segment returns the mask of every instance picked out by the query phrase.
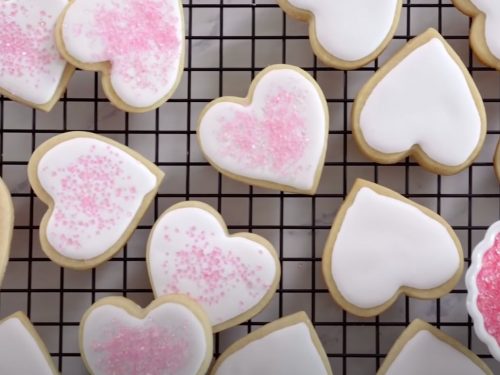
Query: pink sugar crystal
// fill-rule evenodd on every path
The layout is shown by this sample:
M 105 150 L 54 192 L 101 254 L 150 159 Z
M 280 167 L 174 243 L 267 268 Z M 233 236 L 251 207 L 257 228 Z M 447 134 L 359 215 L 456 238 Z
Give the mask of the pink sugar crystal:
M 477 306 L 483 317 L 486 330 L 490 335 L 494 337 L 500 346 L 500 233 L 496 235 L 494 245 L 484 253 L 481 268 L 476 279 L 478 291 Z
M 92 349 L 101 355 L 99 363 L 100 369 L 106 375 L 156 375 L 173 374 L 184 366 L 189 357 L 189 345 L 182 327 L 174 332 L 164 327 L 151 326 L 134 328 L 123 325 L 118 325 L 104 335 L 105 339 L 93 342 Z
M 34 87 L 41 81 L 40 76 L 49 73 L 46 66 L 61 59 L 55 45 L 53 35 L 54 29 L 50 27 L 52 16 L 43 11 L 39 15 L 38 19 L 34 23 L 25 25 L 26 21 L 32 17 L 32 11 L 21 5 L 11 2 L 2 1 L 0 4 L 0 76 L 6 76 L 25 77 L 26 81 L 34 81 Z
M 204 306 L 212 306 L 224 302 L 224 298 L 236 285 L 243 284 L 246 288 L 246 293 L 253 298 L 261 295 L 269 287 L 262 279 L 262 266 L 247 264 L 238 256 L 238 252 L 232 249 L 226 250 L 221 249 L 204 230 L 193 225 L 184 232 L 189 237 L 189 243 L 177 249 L 170 249 L 174 255 L 162 265 L 166 271 L 170 270 L 168 282 L 164 290 L 165 294 L 183 293 L 183 286 L 188 283 L 196 286 L 197 294 L 189 296 Z M 176 238 L 176 231 L 165 228 L 164 233 L 164 238 L 168 244 L 172 238 Z M 168 261 L 172 262 L 173 268 L 169 267 Z M 242 300 L 246 300 L 245 295 L 241 295 Z M 263 255 L 261 251 L 258 255 Z M 173 245 L 169 244 L 167 248 Z
M 140 89 L 155 89 L 159 82 L 164 82 L 169 75 L 169 71 L 178 68 L 174 64 L 179 54 L 182 41 L 179 37 L 177 31 L 180 20 L 176 16 L 172 9 L 165 4 L 165 0 L 121 0 L 108 6 L 97 9 L 95 15 L 95 28 L 86 36 L 100 40 L 105 47 L 101 53 L 96 53 L 95 59 L 99 61 L 111 61 L 113 65 L 113 74 L 117 74 L 131 85 Z M 79 31 L 78 26 L 75 30 L 76 35 Z
M 275 93 L 268 98 L 260 116 L 248 110 L 237 110 L 230 119 L 221 119 L 222 123 L 218 137 L 221 144 L 221 150 L 228 157 L 238 161 L 243 167 L 270 170 L 277 174 L 282 175 L 296 172 L 305 166 L 297 166 L 296 163 L 302 158 L 309 141 L 306 132 L 306 122 L 302 111 L 299 106 L 302 100 L 300 95 L 282 88 L 278 88 Z
M 83 229 L 99 234 L 103 231 L 110 231 L 124 217 L 130 217 L 133 213 L 128 210 L 129 202 L 136 199 L 138 194 L 134 184 L 123 165 L 120 155 L 109 146 L 99 152 L 92 145 L 87 152 L 66 166 L 58 168 L 48 168 L 45 172 L 52 176 L 52 184 L 51 189 L 57 193 L 58 199 L 53 215 L 54 225 L 52 233 L 56 248 L 80 249 L 87 238 L 81 234 Z

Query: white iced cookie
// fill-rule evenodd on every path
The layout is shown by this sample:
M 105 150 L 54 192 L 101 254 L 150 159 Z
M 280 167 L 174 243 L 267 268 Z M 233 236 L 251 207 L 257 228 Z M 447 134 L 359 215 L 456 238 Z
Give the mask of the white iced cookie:
M 293 192 L 314 194 L 318 186 L 327 148 L 328 124 L 328 110 L 326 101 L 318 85 L 309 74 L 299 68 L 288 65 L 272 65 L 259 73 L 252 83 L 247 98 L 225 97 L 217 99 L 209 104 L 200 115 L 198 129 L 198 139 L 204 155 L 215 168 L 227 176 L 253 185 Z
M 400 161 L 411 154 L 423 167 L 435 173 L 448 175 L 457 173 L 470 165 L 480 151 L 486 135 L 486 116 L 483 102 L 472 78 L 459 57 L 437 31 L 430 29 L 412 40 L 393 57 L 367 82 L 358 95 L 353 106 L 352 125 L 354 137 L 363 153 L 372 160 L 384 164 L 390 164 Z
M 186 297 L 180 296 L 158 298 L 144 309 L 124 297 L 109 297 L 98 301 L 84 314 L 80 326 L 80 348 L 84 362 L 89 372 L 93 375 L 136 375 L 140 374 L 163 375 L 205 375 L 212 358 L 213 337 L 208 319 L 199 306 Z
M 163 172 L 152 163 L 131 149 L 105 137 L 85 132 L 70 132 L 53 137 L 38 147 L 31 157 L 28 167 L 29 180 L 33 189 L 39 198 L 49 207 L 40 224 L 40 237 L 42 248 L 49 258 L 61 266 L 79 269 L 93 268 L 111 257 L 123 247 L 152 201 L 164 176 Z
M 416 319 L 410 324 L 396 341 L 390 350 L 380 369 L 378 370 L 377 375 L 452 375 L 493 375 L 492 371 L 488 368 L 484 362 L 471 351 L 462 345 L 462 344 L 426 322 Z
M 62 55 L 71 63 L 81 69 L 99 71 L 103 72 L 102 82 L 104 91 L 111 102 L 120 109 L 131 112 L 144 112 L 157 108 L 172 96 L 180 80 L 184 62 L 184 32 L 182 2 L 178 0 L 71 0 L 59 20 L 56 30 L 57 45 Z
M 485 0 L 452 0 L 455 6 L 466 15 L 473 18 L 470 34 L 470 41 L 472 48 L 477 56 L 483 63 L 500 71 L 500 5 L 497 1 Z
M 452 290 L 461 277 L 463 269 L 463 255 L 460 243 L 452 228 L 438 215 L 432 211 L 405 198 L 392 190 L 370 182 L 358 179 L 340 209 L 334 221 L 323 255 L 323 273 L 330 292 L 340 306 L 351 313 L 359 316 L 366 317 L 378 315 L 394 303 L 400 294 L 425 299 L 439 298 Z
M 63 93 L 74 70 L 60 55 L 56 47 L 54 32 L 57 18 L 67 4 L 68 0 L 1 0 L 0 5 L 0 93 L 11 99 L 41 110 L 47 111 L 51 110 Z
M 268 375 L 303 375 L 307 374 L 322 375 L 332 375 L 332 371 L 325 351 L 313 326 L 304 312 L 299 312 L 268 324 L 234 343 L 218 358 L 211 371 L 211 375 L 253 375 L 257 374 Z
M 498 221 L 491 225 L 482 241 L 473 249 L 471 265 L 466 274 L 465 280 L 468 292 L 467 297 L 467 309 L 474 322 L 474 328 L 478 338 L 487 345 L 490 353 L 500 362 L 500 256 L 500 221 Z
M 495 173 L 497 177 L 497 178 L 500 182 L 500 139 L 499 141 L 495 152 L 494 161 L 494 165 Z
M 9 258 L 11 244 L 14 224 L 14 207 L 10 193 L 7 187 L 0 177 L 0 250 L 0 289 Z
M 278 0 L 279 5 L 286 13 L 295 18 L 309 23 L 309 36 L 312 47 L 316 56 L 326 64 L 339 69 L 349 70 L 359 68 L 367 64 L 377 58 L 387 46 L 393 37 L 399 22 L 402 5 L 402 0 L 380 0 L 376 1 L 368 0 Z
M 273 246 L 262 237 L 251 233 L 240 233 L 229 235 L 225 223 L 219 213 L 205 203 L 190 201 L 174 205 L 163 214 L 154 225 L 149 238 L 147 249 L 147 265 L 154 295 L 184 294 L 198 302 L 208 315 L 214 332 L 218 332 L 246 321 L 261 311 L 273 297 L 280 279 L 280 264 Z
M 0 321 L 0 374 L 39 375 L 54 375 L 58 374 L 53 362 L 44 344 L 29 320 L 24 313 L 18 312 Z

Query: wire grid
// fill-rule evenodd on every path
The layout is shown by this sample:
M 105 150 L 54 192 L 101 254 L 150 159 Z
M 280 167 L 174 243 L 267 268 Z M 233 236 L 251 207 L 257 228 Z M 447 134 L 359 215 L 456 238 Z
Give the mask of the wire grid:
M 252 231 L 263 235 L 274 243 L 282 263 L 283 277 L 274 299 L 266 309 L 251 321 L 217 335 L 214 342 L 216 356 L 235 340 L 277 318 L 301 310 L 306 311 L 316 327 L 336 374 L 374 374 L 396 337 L 417 316 L 438 326 L 485 359 L 496 374 L 500 368 L 476 337 L 465 309 L 465 290 L 463 279 L 452 293 L 436 301 L 420 301 L 402 297 L 385 313 L 373 319 L 360 319 L 343 312 L 330 297 L 321 276 L 321 254 L 333 217 L 356 177 L 362 177 L 386 185 L 442 214 L 456 230 L 463 244 L 468 265 L 472 248 L 482 237 L 486 228 L 500 216 L 500 189 L 494 175 L 491 161 L 500 130 L 500 79 L 498 74 L 477 62 L 468 47 L 469 20 L 455 9 L 449 1 L 428 1 L 406 0 L 397 34 L 385 53 L 371 65 L 353 72 L 341 72 L 324 66 L 311 54 L 306 25 L 286 17 L 273 1 L 222 1 L 184 0 L 187 56 L 183 80 L 173 99 L 156 111 L 140 115 L 125 114 L 112 108 L 100 90 L 99 74 L 77 71 L 65 95 L 50 114 L 38 112 L 2 98 L 0 102 L 1 173 L 12 191 L 16 210 L 16 222 L 11 256 L 0 297 L 0 319 L 20 309 L 28 314 L 47 345 L 55 362 L 63 374 L 85 374 L 78 347 L 78 325 L 83 312 L 96 300 L 108 295 L 123 295 L 144 306 L 152 300 L 144 259 L 145 243 L 154 220 L 171 204 L 188 199 L 205 201 L 221 211 L 231 231 Z M 482 154 L 468 170 L 456 176 L 440 177 L 426 172 L 411 160 L 389 166 L 379 166 L 364 159 L 358 152 L 352 140 L 349 119 L 352 102 L 358 90 L 380 65 L 407 41 L 429 27 L 437 28 L 457 50 L 473 75 L 483 95 L 489 118 L 488 136 Z M 39 248 L 38 225 L 45 208 L 30 189 L 26 179 L 26 166 L 32 151 L 42 142 L 55 134 L 70 130 L 89 130 L 111 137 L 136 149 L 165 170 L 167 177 L 153 205 L 125 248 L 110 261 L 94 270 L 83 272 L 61 269 L 48 260 Z M 202 157 L 195 139 L 195 126 L 198 113 L 213 98 L 224 95 L 245 95 L 251 80 L 257 72 L 272 63 L 288 63 L 301 66 L 315 77 L 325 92 L 332 115 L 327 160 L 318 194 L 310 197 L 254 188 L 227 179 L 216 173 Z

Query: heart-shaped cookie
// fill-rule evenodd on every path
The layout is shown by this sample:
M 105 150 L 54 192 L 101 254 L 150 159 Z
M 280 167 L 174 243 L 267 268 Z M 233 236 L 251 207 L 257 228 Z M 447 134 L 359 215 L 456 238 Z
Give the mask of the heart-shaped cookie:
M 393 345 L 376 375 L 449 375 L 493 375 L 493 373 L 479 357 L 456 340 L 426 322 L 416 319 L 403 332 Z
M 54 35 L 55 25 L 59 15 L 67 4 L 68 0 L 2 0 L 0 4 L 0 93 L 12 99 L 41 110 L 48 111 L 54 106 L 64 91 L 69 80 L 74 70 L 60 55 L 56 47 Z
M 48 352 L 44 344 L 25 314 L 21 312 L 18 312 L 0 321 L 0 374 L 39 375 L 54 375 L 58 374 L 53 361 Z
M 494 162 L 494 166 L 496 175 L 499 181 L 500 181 L 500 141 L 499 139 L 495 153 Z
M 93 268 L 108 259 L 121 249 L 139 222 L 155 195 L 164 176 L 163 172 L 152 163 L 136 152 L 108 138 L 87 132 L 69 132 L 51 138 L 36 149 L 31 158 L 28 167 L 29 180 L 33 189 L 39 198 L 50 207 L 40 223 L 40 237 L 42 248 L 49 258 L 61 266 L 79 269 Z
M 0 220 L 0 287 L 4 275 L 9 258 L 11 244 L 14 224 L 14 208 L 10 193 L 7 187 L 0 177 L 0 213 L 1 211 Z
M 328 111 L 326 101 L 317 83 L 305 72 L 299 68 L 288 65 L 273 65 L 260 72 L 252 83 L 247 98 L 223 97 L 212 102 L 203 111 L 199 118 L 198 135 L 200 146 L 205 156 L 214 167 L 227 176 L 249 184 L 286 191 L 312 194 L 316 191 L 323 166 L 327 146 L 328 124 Z
M 57 45 L 61 53 L 67 60 L 80 69 L 103 72 L 102 81 L 104 91 L 111 102 L 120 109 L 131 112 L 144 112 L 157 108 L 171 97 L 179 83 L 183 69 L 184 59 L 184 34 L 182 2 L 178 0 L 71 0 L 58 21 L 56 32 Z
M 500 324 L 499 320 L 500 312 L 500 221 L 498 221 L 490 226 L 483 240 L 473 249 L 471 265 L 466 274 L 466 283 L 468 292 L 467 299 L 467 309 L 474 322 L 474 328 L 477 335 L 488 347 L 491 354 L 500 362 Z
M 157 299 L 146 308 L 142 309 L 130 300 L 122 297 L 108 297 L 97 302 L 84 314 L 80 326 L 80 347 L 83 359 L 87 368 L 92 375 L 134 375 L 138 374 L 159 375 L 205 375 L 212 357 L 213 341 L 210 325 L 206 316 L 199 306 L 184 296 L 171 296 Z
M 280 278 L 280 265 L 274 249 L 268 241 L 257 235 L 250 233 L 240 233 L 229 235 L 225 224 L 219 213 L 205 203 L 189 201 L 174 205 L 163 214 L 154 225 L 149 238 L 147 252 L 147 264 L 154 295 L 185 294 L 200 304 L 207 314 L 213 326 L 213 331 L 217 332 L 244 322 L 260 312 L 271 299 L 275 292 Z
M 359 68 L 367 64 L 379 56 L 392 39 L 399 22 L 402 5 L 402 0 L 381 0 L 377 1 L 363 0 L 278 0 L 279 5 L 286 13 L 295 18 L 309 22 L 309 36 L 313 50 L 320 60 L 333 67 L 346 70 Z
M 482 147 L 486 133 L 486 116 L 483 102 L 470 74 L 458 56 L 437 31 L 430 29 L 411 41 L 382 67 L 366 84 L 357 96 L 353 108 L 352 120 L 353 134 L 361 150 L 371 159 L 384 164 L 395 163 L 411 154 L 424 167 L 433 172 L 446 175 L 458 173 L 472 163 Z
M 409 296 L 425 299 L 438 298 L 452 290 L 459 280 L 463 270 L 463 252 L 457 236 L 444 219 L 429 209 L 417 204 L 389 189 L 364 180 L 357 180 L 335 218 L 323 255 L 323 273 L 330 292 L 342 308 L 358 316 L 367 317 L 378 315 L 394 303 L 398 296 L 403 293 Z
M 500 71 L 500 5 L 497 1 L 483 0 L 452 0 L 456 7 L 465 14 L 473 18 L 470 33 L 470 41 L 472 48 L 477 56 L 483 63 Z
M 307 374 L 322 375 L 333 375 L 326 353 L 312 324 L 304 312 L 299 312 L 268 324 L 234 343 L 219 357 L 212 369 L 211 375 L 252 375 L 256 374 L 289 375 L 303 375 Z

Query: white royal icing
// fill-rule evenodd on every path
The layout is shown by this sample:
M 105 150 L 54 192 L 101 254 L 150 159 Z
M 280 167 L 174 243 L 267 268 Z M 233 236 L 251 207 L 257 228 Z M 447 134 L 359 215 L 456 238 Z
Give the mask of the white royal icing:
M 277 262 L 266 247 L 257 242 L 241 237 L 228 237 L 218 220 L 206 210 L 194 207 L 175 208 L 162 216 L 157 222 L 151 234 L 147 262 L 155 295 L 183 294 L 192 298 L 202 306 L 213 325 L 222 324 L 246 312 L 257 305 L 269 291 L 277 274 Z
M 221 101 L 211 106 L 201 119 L 198 133 L 202 148 L 208 159 L 223 170 L 238 176 L 280 184 L 303 190 L 312 189 L 315 183 L 317 171 L 321 162 L 325 147 L 327 132 L 325 124 L 327 116 L 324 100 L 313 83 L 296 70 L 289 68 L 278 68 L 269 70 L 261 76 L 254 91 L 252 103 L 246 107 L 231 101 Z
M 65 257 L 77 260 L 87 260 L 101 255 L 114 245 L 124 234 L 143 202 L 145 196 L 155 188 L 157 177 L 139 161 L 124 151 L 105 142 L 92 138 L 81 137 L 69 139 L 54 146 L 41 157 L 37 168 L 38 179 L 42 187 L 50 196 L 54 202 L 53 212 L 47 223 L 46 235 L 49 242 L 56 251 Z
M 311 337 L 309 329 L 305 323 L 301 322 L 272 332 L 259 339 L 252 341 L 239 350 L 231 354 L 223 361 L 213 375 L 250 375 L 261 374 L 284 375 L 302 375 L 306 374 L 325 375 L 329 373 L 326 368 Z
M 62 34 L 65 50 L 75 59 L 82 63 L 97 63 L 110 61 L 111 65 L 110 83 L 118 97 L 129 106 L 140 108 L 149 107 L 162 100 L 175 86 L 181 69 L 184 44 L 184 35 L 181 6 L 178 0 L 75 0 L 68 9 L 62 25 Z
M 42 375 L 54 375 L 55 372 L 47 360 L 46 353 L 44 353 L 32 335 L 24 325 L 17 317 L 13 316 L 3 321 L 0 325 L 0 374 Z
M 330 54 L 342 60 L 349 61 L 355 61 L 363 59 L 374 53 L 383 43 L 389 34 L 395 21 L 399 4 L 398 0 L 287 0 L 290 4 L 300 9 L 310 11 L 314 17 L 316 36 L 322 47 Z
M 479 143 L 481 136 L 481 120 L 479 112 L 463 72 L 457 63 L 450 55 L 442 41 L 437 38 L 433 38 L 414 50 L 378 82 L 368 97 L 360 114 L 360 130 L 365 141 L 371 148 L 383 153 L 398 153 L 406 151 L 418 143 L 429 158 L 436 162 L 450 167 L 461 165 L 469 159 Z
M 486 252 L 492 251 L 496 251 L 496 258 L 500 258 L 498 244 L 500 233 L 500 220 L 490 226 L 482 241 L 474 248 L 472 255 L 472 261 L 465 278 L 467 288 L 468 292 L 467 297 L 467 309 L 473 320 L 474 324 L 474 329 L 479 339 L 487 345 L 490 353 L 500 362 L 500 344 L 492 333 L 496 334 L 500 338 L 500 323 L 498 317 L 500 313 L 498 299 L 498 295 L 500 295 L 500 287 L 498 273 L 500 269 L 500 263 L 486 274 L 481 277 L 488 279 L 491 287 L 496 292 L 486 296 L 488 298 L 482 303 L 488 305 L 490 319 L 488 323 L 490 327 L 490 333 L 485 325 L 485 319 L 478 307 L 477 301 L 480 294 L 477 283 L 478 275 L 483 267 L 483 259 Z M 495 244 L 497 244 L 497 248 L 493 249 Z M 494 264 L 492 260 L 490 267 Z M 496 320 L 494 317 L 495 313 L 497 316 Z
M 485 38 L 486 43 L 489 50 L 496 58 L 500 59 L 500 5 L 497 1 L 485 0 L 470 0 L 480 11 L 484 13 L 485 17 L 485 28 L 484 32 Z
M 422 329 L 412 338 L 408 341 L 399 354 L 388 369 L 385 375 L 442 375 L 446 374 L 461 375 L 483 375 L 486 373 L 467 356 L 444 341 L 441 340 L 428 331 Z
M 0 87 L 21 99 L 37 105 L 45 104 L 53 98 L 62 78 L 67 63 L 62 59 L 57 50 L 54 35 L 55 24 L 59 15 L 67 3 L 67 0 L 2 0 L 0 4 Z
M 398 199 L 379 194 L 368 187 L 363 187 L 358 192 L 345 214 L 333 247 L 331 266 L 332 276 L 341 295 L 350 303 L 361 308 L 372 308 L 384 304 L 396 293 L 401 286 L 405 286 L 423 290 L 438 287 L 450 280 L 460 267 L 459 254 L 455 244 L 446 227 L 417 208 Z
M 207 344 L 203 325 L 193 312 L 183 305 L 175 303 L 166 303 L 151 310 L 144 320 L 131 315 L 125 310 L 117 306 L 105 305 L 95 308 L 85 320 L 82 333 L 82 346 L 87 364 L 92 370 L 95 375 L 159 374 L 180 375 L 193 375 L 197 374 L 205 358 L 207 350 Z

